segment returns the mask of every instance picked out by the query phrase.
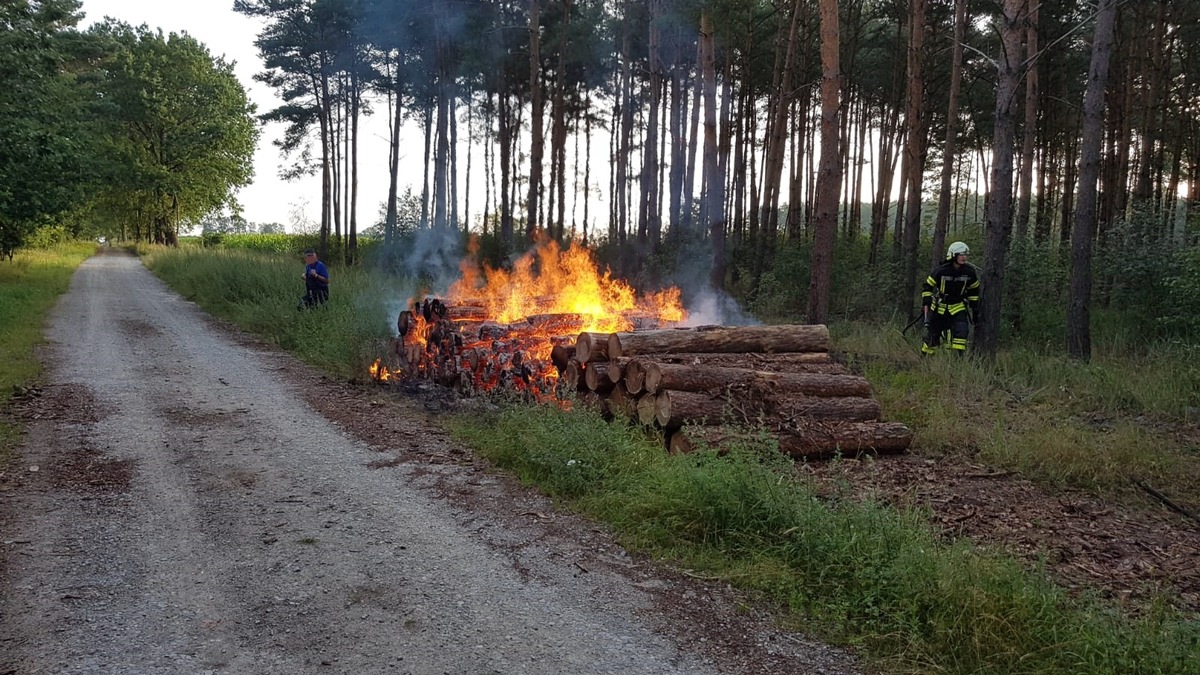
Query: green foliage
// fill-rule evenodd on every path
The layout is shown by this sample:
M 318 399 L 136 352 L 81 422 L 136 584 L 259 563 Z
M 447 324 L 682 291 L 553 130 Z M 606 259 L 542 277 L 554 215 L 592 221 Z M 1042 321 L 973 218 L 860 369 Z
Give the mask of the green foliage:
M 93 27 L 88 35 L 108 46 L 107 60 L 94 87 L 98 90 L 96 113 L 106 126 L 108 169 L 104 178 L 112 204 L 120 204 L 127 215 L 140 214 L 153 229 L 155 242 L 174 243 L 179 221 L 195 221 L 229 202 L 235 189 L 251 182 L 253 150 L 259 133 L 253 116 L 254 108 L 228 62 L 212 56 L 204 45 L 187 35 L 172 34 L 168 36 L 108 20 Z
M 339 377 L 361 377 L 376 356 L 377 346 L 391 336 L 392 308 L 384 305 L 388 298 L 408 298 L 403 292 L 360 269 L 331 266 L 331 290 L 329 302 L 313 310 L 297 311 L 297 301 L 304 294 L 303 265 L 298 258 L 254 253 L 246 250 L 222 249 L 145 247 L 143 253 L 147 266 L 174 289 L 206 310 L 297 354 L 309 362 Z
M 1164 312 L 1156 318 L 1163 329 L 1174 335 L 1188 336 L 1194 338 L 1200 335 L 1200 248 L 1184 248 L 1174 252 L 1171 259 L 1173 263 L 1162 280 L 1163 287 L 1162 293 Z
M 319 245 L 319 237 L 315 235 L 291 234 L 282 233 L 278 234 L 241 234 L 223 235 L 219 242 L 223 247 L 229 250 L 238 250 L 257 253 L 287 255 L 299 255 L 308 248 L 316 249 Z
M 88 49 L 73 28 L 80 18 L 77 0 L 43 0 L 39 2 L 0 2 L 0 109 L 4 121 L 0 126 L 0 255 L 7 256 L 21 246 L 36 228 L 71 210 L 91 195 L 97 157 L 94 130 L 84 113 L 85 90 L 78 85 L 76 72 L 86 60 Z
M 45 249 L 17 251 L 12 262 L 0 262 L 0 411 L 9 400 L 16 388 L 34 384 L 42 369 L 33 349 L 44 340 L 42 335 L 45 318 L 61 294 L 67 290 L 72 274 L 79 264 L 94 252 L 94 243 L 72 242 Z M 4 466 L 9 452 L 19 439 L 18 429 L 12 425 L 0 423 L 0 471 Z
M 36 229 L 30 237 L 25 242 L 28 247 L 36 249 L 46 249 L 68 243 L 72 238 L 70 234 L 64 226 L 58 225 L 54 226 L 44 226 Z
M 1067 673 L 1188 672 L 1200 628 L 1162 606 L 1139 618 L 1126 617 L 1095 600 L 1072 600 L 1037 573 L 1027 572 L 1017 562 L 937 537 L 922 514 L 854 501 L 843 495 L 819 498 L 772 446 L 749 440 L 720 454 L 708 449 L 680 457 L 663 454 L 660 444 L 623 425 L 608 425 L 596 413 L 500 406 L 494 413 L 463 415 L 454 420 L 455 431 L 483 455 L 595 518 L 608 522 L 630 546 L 665 557 L 764 595 L 792 612 L 790 620 L 827 637 L 862 646 L 872 658 L 899 671 L 970 673 Z

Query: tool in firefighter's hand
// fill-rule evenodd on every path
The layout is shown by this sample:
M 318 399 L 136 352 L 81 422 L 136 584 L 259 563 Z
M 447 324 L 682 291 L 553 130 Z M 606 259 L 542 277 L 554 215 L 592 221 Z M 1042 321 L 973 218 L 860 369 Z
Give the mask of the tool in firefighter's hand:
M 907 324 L 902 330 L 902 335 L 906 335 L 909 329 L 910 329 L 920 321 L 924 318 L 926 327 L 928 326 L 928 322 L 927 313 L 924 311 L 922 311 Z

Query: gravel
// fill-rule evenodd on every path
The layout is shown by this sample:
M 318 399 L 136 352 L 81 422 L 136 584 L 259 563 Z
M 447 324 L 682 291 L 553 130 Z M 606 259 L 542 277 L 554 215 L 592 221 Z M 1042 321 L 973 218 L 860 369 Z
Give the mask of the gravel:
M 86 261 L 50 319 L 43 388 L 17 398 L 28 434 L 18 456 L 0 475 L 0 673 L 567 673 L 862 672 L 854 657 L 774 626 L 769 615 L 729 588 L 624 552 L 605 529 L 564 510 L 493 470 L 449 439 L 418 400 L 400 400 L 325 379 L 288 356 L 222 326 L 166 288 L 133 257 L 113 250 Z

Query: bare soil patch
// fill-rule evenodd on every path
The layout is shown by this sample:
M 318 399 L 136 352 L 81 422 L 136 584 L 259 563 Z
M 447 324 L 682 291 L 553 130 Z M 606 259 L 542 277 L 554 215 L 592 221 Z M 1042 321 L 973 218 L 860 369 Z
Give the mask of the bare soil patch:
M 978 545 L 1014 555 L 1033 567 L 1043 564 L 1053 579 L 1074 592 L 1098 592 L 1135 612 L 1155 595 L 1167 593 L 1182 610 L 1200 613 L 1200 525 L 1143 496 L 1132 486 L 1122 503 L 1107 501 L 1080 489 L 1043 487 L 1016 474 L 960 461 L 926 459 L 912 454 L 904 456 L 807 464 L 801 468 L 829 493 L 848 490 L 859 498 L 874 498 L 899 507 L 927 509 L 947 536 L 966 537 Z

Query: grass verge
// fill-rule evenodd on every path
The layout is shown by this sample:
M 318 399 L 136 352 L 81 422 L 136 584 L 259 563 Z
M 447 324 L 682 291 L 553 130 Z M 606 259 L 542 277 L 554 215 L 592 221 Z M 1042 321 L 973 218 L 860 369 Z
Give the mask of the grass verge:
M 17 388 L 34 384 L 41 372 L 41 365 L 35 354 L 35 347 L 43 341 L 43 326 L 47 315 L 61 294 L 67 290 L 72 275 L 77 267 L 95 251 L 95 244 L 90 242 L 75 242 L 46 249 L 20 249 L 11 262 L 0 258 L 0 409 L 6 407 Z M 0 468 L 6 466 L 19 439 L 20 430 L 16 424 L 0 420 Z
M 403 282 L 390 282 L 359 268 L 332 268 L 330 301 L 314 310 L 297 311 L 297 303 L 304 290 L 302 262 L 289 257 L 242 250 L 148 247 L 138 247 L 147 267 L 183 296 L 197 303 L 201 308 L 294 353 L 332 375 L 345 378 L 363 376 L 390 336 L 390 324 L 400 307 L 389 307 L 384 299 L 406 299 L 413 294 L 402 289 Z
M 1017 471 L 1037 482 L 1076 486 L 1115 498 L 1128 493 L 1135 480 L 1146 481 L 1195 509 L 1200 503 L 1200 360 L 1196 345 L 1163 344 L 1136 352 L 1118 346 L 1100 347 L 1090 363 L 1079 363 L 1062 356 L 1019 347 L 1002 351 L 992 364 L 946 354 L 923 360 L 917 353 L 915 337 L 906 342 L 894 327 L 860 324 L 836 326 L 836 342 L 866 372 L 888 419 L 906 423 L 916 430 L 913 451 L 929 457 L 957 457 Z
M 454 432 L 484 456 L 592 518 L 609 523 L 626 546 L 720 578 L 765 597 L 785 610 L 785 618 L 830 640 L 863 648 L 869 658 L 891 672 L 1006 673 L 1195 673 L 1200 626 L 1162 606 L 1135 618 L 1124 616 L 1096 601 L 1071 599 L 1042 575 L 1025 571 L 1019 563 L 975 549 L 965 542 L 946 542 L 932 530 L 925 515 L 847 499 L 821 499 L 795 472 L 791 462 L 768 444 L 747 443 L 721 455 L 711 451 L 670 457 L 636 431 L 604 422 L 596 413 L 515 406 L 488 414 L 455 417 Z

